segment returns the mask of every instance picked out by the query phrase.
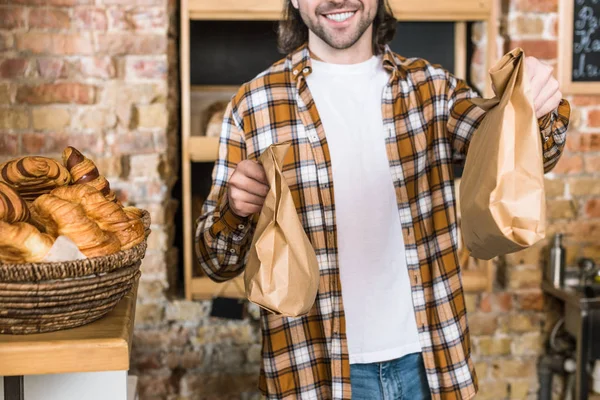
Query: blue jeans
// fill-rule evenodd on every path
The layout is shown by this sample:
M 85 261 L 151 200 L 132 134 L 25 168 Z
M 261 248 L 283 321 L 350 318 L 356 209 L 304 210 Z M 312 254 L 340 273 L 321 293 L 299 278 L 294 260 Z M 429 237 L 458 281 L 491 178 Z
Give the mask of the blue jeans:
M 420 400 L 431 399 L 430 391 L 426 377 L 424 363 L 421 353 L 413 353 L 391 361 L 366 364 L 350 364 L 352 400 Z

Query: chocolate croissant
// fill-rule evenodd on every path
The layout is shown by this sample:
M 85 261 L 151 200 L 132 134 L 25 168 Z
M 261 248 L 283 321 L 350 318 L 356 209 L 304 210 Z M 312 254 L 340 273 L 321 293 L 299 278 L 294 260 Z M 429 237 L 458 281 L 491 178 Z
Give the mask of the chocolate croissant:
M 82 253 L 88 257 L 92 257 L 108 255 L 119 251 L 121 247 L 119 240 L 114 233 L 105 231 L 100 228 L 97 223 L 88 217 L 81 205 L 67 201 L 50 194 L 46 194 L 38 198 L 34 201 L 33 206 L 41 222 L 46 226 L 47 232 L 53 236 L 63 235 L 66 236 L 76 244 Z
M 16 263 L 39 262 L 43 260 L 50 250 L 54 242 L 53 238 L 46 234 L 40 232 L 33 226 L 24 222 L 19 222 L 12 224 L 0 221 L 0 262 L 7 263 Z
M 97 190 L 90 186 L 81 184 L 77 184 L 71 186 L 58 188 L 51 192 L 52 195 L 67 201 L 81 205 L 87 216 L 96 222 L 102 230 L 114 233 L 120 241 L 122 251 L 128 249 L 142 242 L 145 238 L 144 227 L 140 218 L 130 218 L 128 214 L 118 205 L 108 200 Z
M 95 164 L 88 158 L 83 155 L 83 154 L 73 147 L 69 146 L 63 152 L 62 156 L 64 165 L 71 174 L 74 184 L 87 184 L 99 190 L 109 201 L 118 202 L 115 193 L 110 189 L 110 185 L 106 178 L 100 174 Z
M 55 160 L 49 158 L 37 156 L 27 156 L 6 162 L 0 165 L 0 180 L 12 186 L 25 201 L 32 201 L 41 195 L 48 193 L 55 188 L 69 184 L 71 181 L 71 176 L 66 168 Z
M 29 210 L 25 201 L 9 184 L 0 181 L 0 220 L 10 223 L 27 221 L 30 217 Z

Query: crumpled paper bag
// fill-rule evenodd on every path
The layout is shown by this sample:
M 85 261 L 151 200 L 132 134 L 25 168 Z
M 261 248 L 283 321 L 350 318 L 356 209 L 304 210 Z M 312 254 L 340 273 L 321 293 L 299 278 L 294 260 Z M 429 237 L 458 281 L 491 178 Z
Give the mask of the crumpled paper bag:
M 525 77 L 525 55 L 521 48 L 516 48 L 501 59 L 489 72 L 497 93 L 494 99 L 473 99 L 475 104 L 487 111 L 470 144 L 460 185 L 461 228 L 466 247 L 475 258 L 486 260 L 530 247 L 545 237 L 545 208 L 544 173 L 541 137 L 533 103 Z
M 318 290 L 320 274 L 316 254 L 304 230 L 298 215 L 288 186 L 281 171 L 285 156 L 290 147 L 289 143 L 270 145 L 259 158 L 265 170 L 270 188 L 258 220 L 246 266 L 244 278 L 247 299 L 265 309 L 282 316 L 295 317 L 307 314 L 314 304 Z

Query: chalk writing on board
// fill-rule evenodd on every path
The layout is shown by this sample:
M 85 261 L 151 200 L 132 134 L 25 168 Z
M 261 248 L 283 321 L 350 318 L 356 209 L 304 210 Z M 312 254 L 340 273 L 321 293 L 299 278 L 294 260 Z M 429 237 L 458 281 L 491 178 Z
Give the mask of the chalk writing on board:
M 572 77 L 573 81 L 595 81 L 600 79 L 600 0 L 575 0 L 574 16 L 573 59 L 573 66 Z

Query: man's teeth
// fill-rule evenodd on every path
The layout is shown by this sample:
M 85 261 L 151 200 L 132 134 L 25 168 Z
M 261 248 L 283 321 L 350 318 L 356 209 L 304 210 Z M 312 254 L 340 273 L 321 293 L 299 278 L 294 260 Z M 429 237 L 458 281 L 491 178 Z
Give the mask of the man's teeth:
M 354 15 L 354 12 L 343 12 L 345 13 L 327 14 L 326 16 L 328 19 L 333 20 L 337 22 L 342 22 L 346 20 Z

